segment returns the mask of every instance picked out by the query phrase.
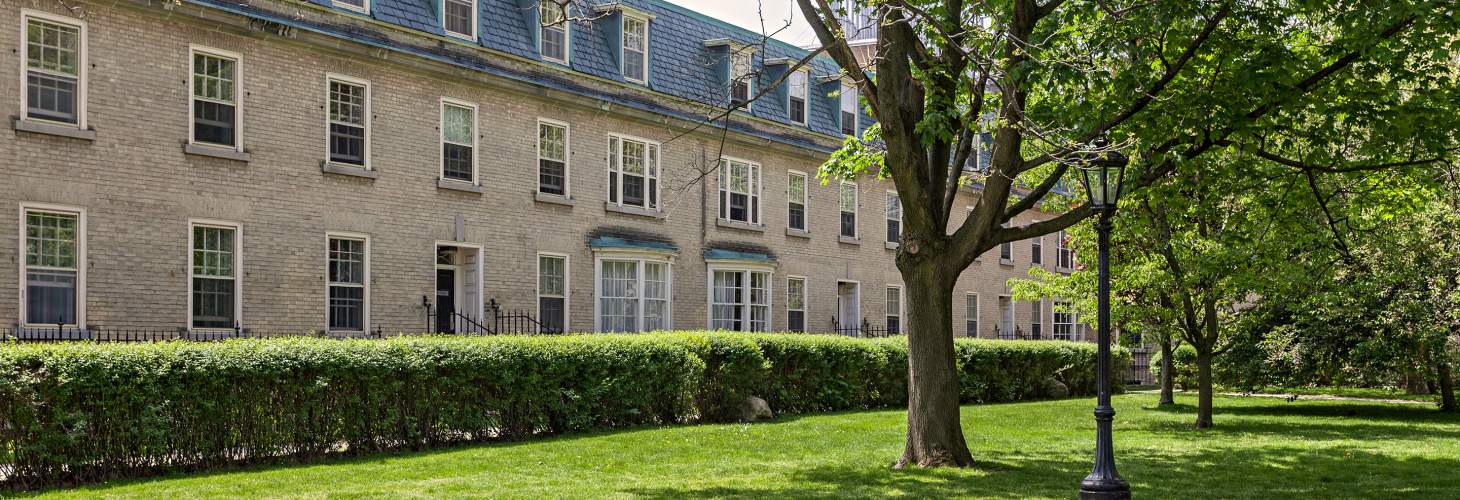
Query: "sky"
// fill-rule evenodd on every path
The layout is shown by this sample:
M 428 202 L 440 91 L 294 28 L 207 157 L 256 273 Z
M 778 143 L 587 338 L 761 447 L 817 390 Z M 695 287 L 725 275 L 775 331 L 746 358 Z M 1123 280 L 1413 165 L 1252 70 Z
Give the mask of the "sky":
M 815 35 L 810 27 L 802 18 L 794 0 L 667 0 L 671 3 L 680 5 L 758 33 L 781 30 L 774 38 L 799 46 L 813 45 L 816 41 Z M 764 29 L 762 29 L 762 7 L 764 12 Z M 789 27 L 785 27 L 788 19 L 793 23 Z

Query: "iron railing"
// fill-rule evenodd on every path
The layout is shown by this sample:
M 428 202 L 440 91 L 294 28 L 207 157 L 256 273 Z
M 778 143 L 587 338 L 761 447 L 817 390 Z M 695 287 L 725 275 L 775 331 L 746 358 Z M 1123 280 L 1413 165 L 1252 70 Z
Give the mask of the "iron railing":
M 884 327 L 874 327 L 867 319 L 863 319 L 860 325 L 846 325 L 842 324 L 833 317 L 832 324 L 832 333 L 845 336 L 861 338 L 887 337 L 903 333 L 897 329 L 891 329 Z
M 450 310 L 443 313 L 433 304 L 423 301 L 425 308 L 426 332 L 441 334 L 480 335 L 549 335 L 565 333 L 562 328 L 548 327 L 527 311 L 519 309 L 505 309 L 494 299 L 490 299 L 481 316 Z
M 90 342 L 155 342 L 178 341 L 217 341 L 239 338 L 264 338 L 288 336 L 309 336 L 325 338 L 384 338 L 383 332 L 378 325 L 372 331 L 356 332 L 333 332 L 323 329 L 317 332 L 289 334 L 279 333 L 260 333 L 236 325 L 230 329 L 144 328 L 93 326 L 56 325 L 52 326 L 29 326 L 0 328 L 0 343 Z

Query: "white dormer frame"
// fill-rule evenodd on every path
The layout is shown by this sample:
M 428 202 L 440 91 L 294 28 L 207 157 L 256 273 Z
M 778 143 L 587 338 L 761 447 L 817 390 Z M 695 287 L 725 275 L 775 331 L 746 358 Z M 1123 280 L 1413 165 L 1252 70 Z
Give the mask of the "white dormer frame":
M 475 42 L 477 38 L 476 33 L 478 29 L 479 22 L 479 14 L 480 6 L 477 0 L 463 0 L 471 3 L 472 7 L 472 12 L 471 33 L 460 33 L 449 30 L 446 24 L 446 12 L 445 3 L 449 0 L 440 0 L 440 13 L 439 20 L 441 23 L 442 30 L 446 35 Z
M 573 4 L 571 1 L 564 4 L 557 4 L 562 10 L 562 27 L 564 35 L 563 50 L 563 58 L 559 59 L 546 56 L 543 52 L 543 38 L 542 33 L 547 27 L 541 16 L 542 2 L 549 2 L 553 0 L 539 0 L 538 9 L 539 14 L 538 19 L 538 26 L 537 47 L 538 53 L 542 60 L 564 65 L 570 64 L 572 49 L 572 26 L 570 10 Z
M 362 4 L 358 6 L 343 0 L 333 0 L 332 4 L 337 7 L 348 10 L 364 14 L 370 14 L 370 6 L 371 0 L 360 0 Z
M 651 37 L 651 26 L 655 16 L 650 13 L 630 7 L 620 5 L 618 9 L 620 13 L 619 56 L 619 73 L 626 81 L 643 85 L 648 83 L 650 64 L 649 50 Z M 625 72 L 626 50 L 623 41 L 626 32 L 624 28 L 625 22 L 631 19 L 644 23 L 643 78 L 639 79 L 632 78 Z
M 609 13 L 616 11 L 624 15 L 652 21 L 658 17 L 654 13 L 628 5 L 620 3 L 611 3 L 594 6 L 593 11 L 597 14 Z

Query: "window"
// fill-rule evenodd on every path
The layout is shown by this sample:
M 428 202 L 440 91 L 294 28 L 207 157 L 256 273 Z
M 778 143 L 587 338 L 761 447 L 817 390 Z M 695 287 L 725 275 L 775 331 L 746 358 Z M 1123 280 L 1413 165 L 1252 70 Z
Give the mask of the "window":
M 848 238 L 857 238 L 857 206 L 858 200 L 857 185 L 849 182 L 843 182 L 840 187 L 840 209 L 841 213 L 840 236 Z
M 474 153 L 476 144 L 475 117 L 477 109 L 475 104 L 443 99 L 441 104 L 442 178 L 472 183 L 476 182 L 476 163 Z
M 609 332 L 653 331 L 667 329 L 670 325 L 670 267 L 666 261 L 637 258 L 603 258 L 599 262 L 598 298 L 598 330 Z
M 1066 302 L 1055 302 L 1053 316 L 1053 338 L 1056 340 L 1075 340 L 1075 332 L 1076 314 L 1070 308 L 1070 304 Z
M 710 313 L 709 328 L 721 330 L 744 331 L 767 331 L 770 323 L 770 291 L 769 287 L 770 273 L 763 271 L 732 269 L 711 269 Z
M 971 337 L 978 337 L 979 315 L 979 303 L 977 295 L 971 293 L 966 295 L 965 311 L 966 313 L 966 336 Z
M 760 165 L 733 159 L 722 159 L 720 163 L 719 196 L 719 218 L 727 221 L 754 224 L 760 224 Z
M 443 26 L 445 31 L 449 35 L 475 40 L 476 14 L 475 0 L 443 0 Z
M 1001 261 L 1012 261 L 1012 252 L 1013 244 L 1010 242 L 1001 243 L 999 252 Z
M 333 4 L 342 8 L 368 14 L 369 9 L 368 6 L 368 0 L 334 0 Z
M 840 124 L 843 135 L 856 135 L 858 131 L 858 108 L 859 104 L 858 91 L 856 87 L 843 82 L 840 94 Z
M 1031 264 L 1042 264 L 1042 236 L 1040 237 L 1036 237 L 1031 240 Z
M 804 277 L 788 277 L 786 285 L 787 330 L 793 332 L 806 332 L 806 282 Z
M 887 197 L 886 219 L 887 221 L 887 242 L 892 243 L 900 243 L 902 211 L 899 196 L 894 192 L 888 192 Z
M 1069 237 L 1065 231 L 1060 231 L 1057 235 L 1056 247 L 1057 251 L 1057 268 L 1064 270 L 1073 269 L 1075 258 L 1074 251 L 1069 245 Z
M 787 107 L 790 121 L 803 125 L 807 123 L 808 108 L 808 90 L 809 74 L 805 71 L 796 71 L 789 76 L 788 85 L 788 100 Z
M 368 302 L 368 243 L 366 238 L 362 236 L 330 235 L 328 239 L 328 326 L 330 331 L 349 331 L 362 332 L 366 330 Z
M 732 49 L 730 74 L 731 80 L 731 106 L 737 108 L 742 108 L 748 106 L 751 96 L 751 82 L 753 78 L 752 51 L 748 48 Z
M 808 177 L 804 172 L 790 171 L 788 177 L 788 188 L 787 192 L 788 206 L 788 227 L 794 230 L 807 231 L 806 217 Z
M 1031 314 L 1032 318 L 1031 329 L 1031 338 L 1035 340 L 1039 340 L 1043 338 L 1043 328 L 1044 324 L 1043 319 L 1043 300 L 1031 301 Z
M 901 326 L 902 314 L 902 288 L 899 286 L 888 286 L 886 290 L 886 327 L 889 334 L 898 334 L 902 332 Z
M 539 192 L 552 195 L 567 196 L 568 190 L 567 178 L 568 144 L 568 124 L 543 120 L 538 121 L 538 155 L 539 177 Z
M 329 161 L 351 165 L 366 166 L 368 155 L 368 136 L 370 115 L 368 82 L 337 76 L 329 76 L 328 80 L 328 133 Z
M 76 20 L 28 10 L 22 10 L 25 33 L 24 53 L 25 67 L 24 75 L 26 88 L 22 98 L 25 118 L 65 123 L 85 128 L 84 110 L 85 106 L 86 68 L 85 25 Z
M 241 117 L 237 107 L 239 56 L 209 49 L 194 47 L 192 51 L 192 82 L 191 105 L 193 114 L 191 139 L 194 143 L 239 149 L 238 133 Z
M 625 80 L 642 84 L 647 81 L 647 60 L 648 22 L 640 18 L 624 15 L 622 19 L 622 30 L 623 34 L 622 47 L 622 70 Z
M 191 324 L 192 328 L 234 328 L 239 322 L 238 311 L 240 302 L 238 276 L 239 226 L 231 224 L 193 222 L 191 226 L 190 280 Z
M 569 47 L 568 24 L 562 0 L 539 0 L 540 28 L 540 49 L 543 60 L 544 59 L 566 64 L 568 60 Z
M 659 145 L 645 140 L 610 134 L 609 143 L 609 203 L 618 205 L 637 207 L 649 210 L 658 210 L 659 190 Z
M 567 285 L 568 259 L 567 255 L 549 254 L 538 254 L 538 317 L 545 333 L 558 333 L 565 332 L 567 328 L 567 304 L 568 290 Z
M 82 265 L 85 261 L 83 236 L 84 230 L 82 210 L 57 207 L 22 207 L 24 256 L 22 267 L 22 324 L 51 325 L 82 325 L 84 304 L 82 291 L 84 284 Z

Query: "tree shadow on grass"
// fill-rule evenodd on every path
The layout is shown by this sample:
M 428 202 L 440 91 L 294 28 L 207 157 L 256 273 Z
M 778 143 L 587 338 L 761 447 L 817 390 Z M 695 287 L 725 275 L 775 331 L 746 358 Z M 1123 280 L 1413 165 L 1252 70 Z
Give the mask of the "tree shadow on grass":
M 1396 458 L 1356 448 L 1324 448 L 1286 447 L 1197 449 L 1189 452 L 1148 449 L 1127 449 L 1118 457 L 1120 469 L 1138 498 L 1451 498 L 1460 487 L 1460 477 L 1454 474 L 1460 460 L 1425 458 Z M 902 495 L 917 498 L 975 497 L 982 498 L 1072 498 L 1078 490 L 1078 483 L 1090 469 L 1085 450 L 1064 450 L 978 460 L 974 470 L 894 470 L 884 467 L 828 466 L 788 472 L 786 480 L 748 486 L 626 488 L 620 492 L 650 498 L 670 499 L 707 497 L 850 498 Z

